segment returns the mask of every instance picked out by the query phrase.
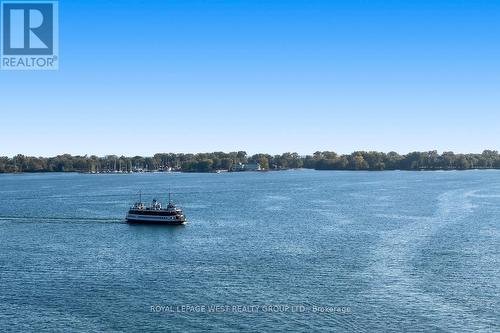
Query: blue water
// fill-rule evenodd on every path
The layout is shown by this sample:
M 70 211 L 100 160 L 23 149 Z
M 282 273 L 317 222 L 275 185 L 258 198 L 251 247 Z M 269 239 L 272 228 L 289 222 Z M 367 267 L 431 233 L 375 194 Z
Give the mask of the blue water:
M 47 174 L 0 175 L 0 331 L 100 332 L 209 331 L 219 332 L 256 331 L 422 332 L 500 332 L 500 171 L 436 172 L 335 172 L 291 171 L 287 172 L 220 174 L 149 174 L 113 175 Z M 144 199 L 166 199 L 169 187 L 191 222 L 182 227 L 132 226 L 122 223 L 127 209 L 141 189 Z M 257 311 L 232 307 L 255 306 Z M 217 305 L 222 308 L 209 312 L 207 307 Z M 329 312 L 319 312 L 316 307 L 328 307 Z

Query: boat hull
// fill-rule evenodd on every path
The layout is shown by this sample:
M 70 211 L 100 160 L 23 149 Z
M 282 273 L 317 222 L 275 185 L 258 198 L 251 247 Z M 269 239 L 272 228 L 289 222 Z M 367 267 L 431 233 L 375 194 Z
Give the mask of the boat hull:
M 187 223 L 187 221 L 177 221 L 149 220 L 131 219 L 127 218 L 126 221 L 129 224 L 133 224 L 152 225 L 170 225 L 174 226 L 183 225 Z
M 145 224 L 168 225 L 181 225 L 186 223 L 186 219 L 182 214 L 181 216 L 175 215 L 150 215 L 134 214 L 128 213 L 126 217 L 127 223 L 134 224 Z

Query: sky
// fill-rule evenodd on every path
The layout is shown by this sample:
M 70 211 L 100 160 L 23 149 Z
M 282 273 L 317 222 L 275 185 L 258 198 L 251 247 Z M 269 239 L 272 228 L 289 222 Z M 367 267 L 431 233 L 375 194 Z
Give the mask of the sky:
M 53 156 L 58 154 L 149 155 L 159 152 L 200 152 L 245 150 L 250 153 L 268 152 L 273 154 L 291 151 L 307 154 L 319 150 L 333 150 L 344 154 L 357 150 L 397 151 L 401 153 L 430 150 L 464 152 L 480 152 L 485 149 L 500 150 L 500 2 L 495 0 L 406 0 L 344 0 L 246 0 L 169 0 L 155 1 L 63 0 L 59 2 L 60 38 L 60 69 L 56 71 L 0 71 L 0 156 L 26 155 Z

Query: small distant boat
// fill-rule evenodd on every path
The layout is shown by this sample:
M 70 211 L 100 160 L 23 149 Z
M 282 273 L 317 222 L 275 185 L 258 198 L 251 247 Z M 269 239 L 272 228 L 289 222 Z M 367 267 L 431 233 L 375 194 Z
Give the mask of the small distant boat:
M 132 224 L 147 224 L 170 225 L 182 225 L 188 222 L 187 221 L 182 209 L 178 208 L 171 200 L 171 196 L 169 193 L 169 202 L 166 208 L 163 208 L 161 203 L 155 199 L 150 206 L 145 206 L 142 202 L 142 196 L 140 195 L 139 201 L 134 204 L 129 210 L 126 217 L 127 223 Z

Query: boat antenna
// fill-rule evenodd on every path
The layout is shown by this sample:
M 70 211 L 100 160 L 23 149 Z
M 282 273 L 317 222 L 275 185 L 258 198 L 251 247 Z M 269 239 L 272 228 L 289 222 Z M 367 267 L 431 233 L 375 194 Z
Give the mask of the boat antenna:
M 171 189 L 169 186 L 169 203 L 171 203 Z
M 139 200 L 140 198 L 139 202 L 142 203 L 142 190 L 140 190 L 139 193 Z

